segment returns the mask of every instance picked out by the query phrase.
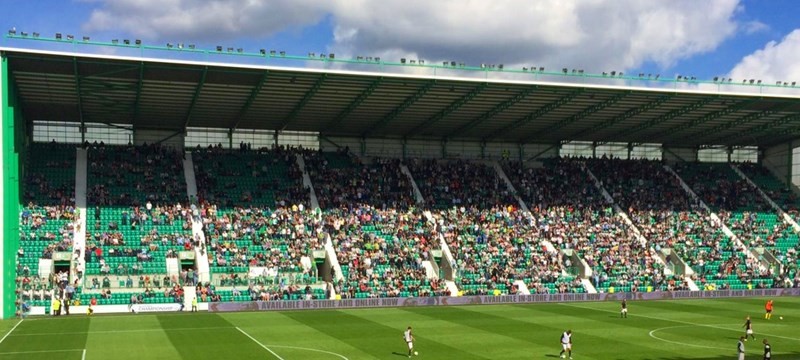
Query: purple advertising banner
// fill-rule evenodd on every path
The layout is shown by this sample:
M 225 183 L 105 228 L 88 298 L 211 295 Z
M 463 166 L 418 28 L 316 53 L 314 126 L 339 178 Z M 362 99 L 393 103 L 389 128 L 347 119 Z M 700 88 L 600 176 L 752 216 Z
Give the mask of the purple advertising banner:
M 619 301 L 623 299 L 636 300 L 665 300 L 690 299 L 740 297 L 765 297 L 796 296 L 800 295 L 800 289 L 796 288 L 786 289 L 730 290 L 708 291 L 673 291 L 612 293 L 584 294 L 545 294 L 523 295 L 488 296 L 383 298 L 328 300 L 263 301 L 239 302 L 229 302 L 209 303 L 209 312 L 259 311 L 333 309 L 392 307 L 450 306 L 467 305 L 496 304 L 508 304 L 554 302 L 615 301 Z

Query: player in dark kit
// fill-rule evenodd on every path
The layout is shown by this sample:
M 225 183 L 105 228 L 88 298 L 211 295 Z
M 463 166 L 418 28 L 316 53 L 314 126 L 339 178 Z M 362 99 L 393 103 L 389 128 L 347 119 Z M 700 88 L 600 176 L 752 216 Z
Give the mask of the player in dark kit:
M 766 360 L 771 360 L 771 345 L 769 344 L 767 339 L 765 339 L 763 340 L 764 348 L 764 354 L 763 359 Z
M 746 329 L 746 333 L 744 339 L 746 342 L 748 336 L 755 340 L 755 337 L 753 333 L 752 324 L 750 317 L 751 316 L 747 316 L 746 318 L 746 322 L 743 327 Z
M 621 303 L 621 317 L 623 318 L 627 318 L 628 309 L 627 308 L 627 303 L 625 299 L 623 299 Z

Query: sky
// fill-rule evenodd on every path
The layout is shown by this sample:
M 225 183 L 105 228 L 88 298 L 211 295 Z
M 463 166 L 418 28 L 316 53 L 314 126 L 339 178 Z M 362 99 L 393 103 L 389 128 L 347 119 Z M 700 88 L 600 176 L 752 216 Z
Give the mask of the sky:
M 327 0 L 0 0 L 0 26 L 11 29 L 50 36 L 57 32 L 104 41 L 129 38 L 160 46 L 170 43 L 196 44 L 198 48 L 213 49 L 217 46 L 240 48 L 256 53 L 260 48 L 285 50 L 288 54 L 335 53 L 338 59 L 363 55 L 397 62 L 400 58 L 425 59 L 430 64 L 447 60 L 477 66 L 481 64 L 505 64 L 507 69 L 535 65 L 549 69 L 576 68 L 595 73 L 617 71 L 659 74 L 670 77 L 680 74 L 709 80 L 715 76 L 762 79 L 767 83 L 800 80 L 800 21 L 796 21 L 800 3 L 796 0 L 671 0 L 667 1 L 621 0 Z M 33 47 L 30 42 L 3 38 L 0 46 Z

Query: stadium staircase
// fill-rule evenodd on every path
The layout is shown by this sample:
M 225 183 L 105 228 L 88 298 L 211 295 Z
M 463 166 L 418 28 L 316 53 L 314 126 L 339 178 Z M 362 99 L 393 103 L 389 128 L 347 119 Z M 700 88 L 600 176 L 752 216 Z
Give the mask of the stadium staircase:
M 194 203 L 198 193 L 194 167 L 193 159 L 191 151 L 186 151 L 184 157 L 183 162 L 183 166 L 185 177 L 187 189 L 187 194 L 192 203 Z
M 408 177 L 414 191 L 415 201 L 416 199 L 417 204 L 424 204 L 424 198 L 417 185 L 414 179 L 412 174 L 406 165 L 400 163 L 400 168 L 403 173 Z
M 302 154 L 296 154 L 296 160 L 297 164 L 302 172 L 302 176 L 303 186 L 309 190 L 310 204 L 313 209 L 319 209 L 320 207 L 310 176 L 307 170 L 305 165 L 305 161 Z
M 206 251 L 206 242 L 205 235 L 203 231 L 203 219 L 197 209 L 197 185 L 195 176 L 193 159 L 191 151 L 186 151 L 183 160 L 183 166 L 186 183 L 188 200 L 190 200 L 192 215 L 192 233 L 193 239 L 199 240 L 200 246 L 194 246 L 195 262 L 199 281 L 203 283 L 211 281 L 210 265 Z M 172 275 L 174 270 L 174 263 L 173 265 L 171 259 L 167 259 L 168 274 Z
M 495 160 L 496 161 L 492 161 L 492 166 L 496 172 L 499 178 L 503 180 L 507 187 L 507 188 L 518 202 L 520 207 L 524 212 L 526 214 L 530 215 L 530 210 L 522 199 L 518 194 L 513 184 L 503 169 L 499 162 Z
M 452 296 L 458 296 L 459 290 L 455 282 L 456 275 L 456 263 L 447 243 L 440 231 L 437 231 L 439 241 L 442 252 L 442 259 L 439 267 L 440 269 L 439 273 L 443 276 L 446 285 Z M 436 226 L 438 226 L 433 216 L 429 210 L 424 211 L 424 215 L 428 221 Z
M 447 268 L 452 270 L 452 266 L 440 266 L 440 264 L 436 264 L 435 261 L 425 260 L 422 264 L 426 271 L 426 278 L 429 280 L 434 280 L 438 279 L 443 275 L 447 287 L 451 294 L 457 294 L 458 292 L 457 287 L 453 281 L 452 272 L 451 270 L 449 276 L 441 270 Z M 420 206 L 424 204 L 424 198 L 411 172 L 407 166 L 403 164 L 399 164 L 400 170 L 408 179 L 413 190 L 416 203 Z M 444 265 L 445 260 L 449 264 L 453 263 L 447 259 L 452 259 L 452 256 L 448 258 L 446 254 L 451 254 L 449 248 L 439 233 L 440 243 L 444 246 L 442 249 L 442 265 Z M 425 213 L 426 218 L 429 222 L 433 222 L 429 212 Z
M 77 148 L 76 153 L 75 186 L 75 202 L 78 215 L 76 219 L 77 223 L 74 229 L 73 251 L 79 251 L 79 256 L 73 258 L 72 270 L 73 282 L 76 277 L 76 272 L 85 273 L 85 263 L 87 216 L 87 179 L 88 157 L 87 150 L 82 148 Z

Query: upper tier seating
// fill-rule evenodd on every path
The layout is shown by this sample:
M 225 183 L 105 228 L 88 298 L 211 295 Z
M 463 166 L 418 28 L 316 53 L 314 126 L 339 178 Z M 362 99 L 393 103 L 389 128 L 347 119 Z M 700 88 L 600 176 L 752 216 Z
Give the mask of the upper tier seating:
M 140 206 L 149 201 L 160 204 L 186 201 L 187 197 L 186 185 L 182 162 L 182 152 L 157 145 L 133 146 L 107 146 L 99 145 L 89 147 L 88 158 L 89 163 L 88 176 L 87 203 L 91 206 L 97 205 L 106 206 Z
M 308 192 L 302 187 L 302 173 L 297 165 L 294 152 L 281 147 L 270 149 L 229 151 L 215 148 L 203 149 L 195 149 L 192 153 L 199 197 L 202 202 L 216 205 L 221 208 L 231 208 L 237 206 L 254 206 L 270 208 L 308 202 Z

